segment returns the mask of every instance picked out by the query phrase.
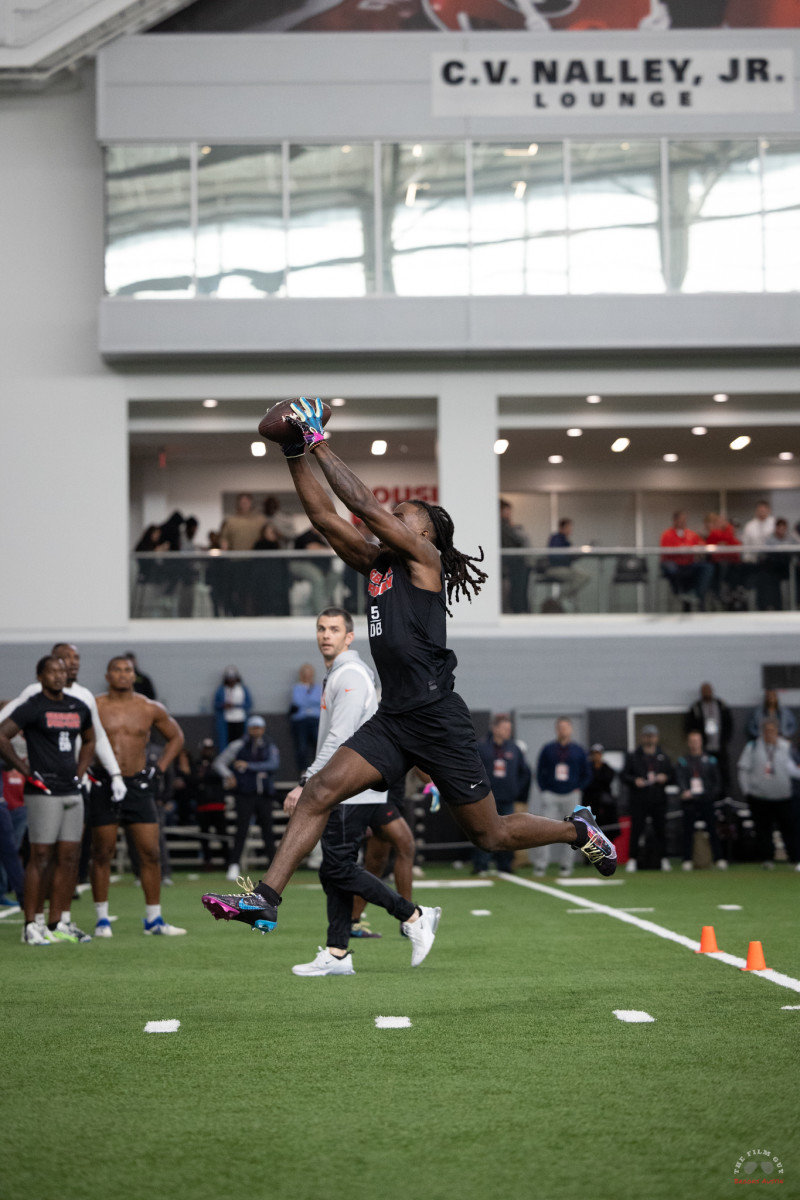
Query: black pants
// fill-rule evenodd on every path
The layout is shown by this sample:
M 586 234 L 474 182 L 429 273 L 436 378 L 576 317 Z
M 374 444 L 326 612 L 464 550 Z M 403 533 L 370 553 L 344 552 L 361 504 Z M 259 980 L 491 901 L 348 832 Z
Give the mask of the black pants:
M 773 861 L 774 849 L 772 838 L 773 826 L 777 827 L 783 838 L 789 860 L 794 863 L 798 861 L 797 833 L 794 823 L 793 807 L 791 797 L 784 800 L 766 800 L 748 794 L 746 799 L 754 821 L 759 861 Z
M 661 796 L 651 797 L 636 796 L 631 799 L 631 824 L 630 857 L 638 860 L 643 849 L 639 844 L 646 827 L 647 817 L 651 819 L 658 860 L 666 856 L 666 798 Z
M 236 792 L 234 797 L 237 819 L 236 831 L 230 863 L 240 863 L 249 827 L 254 814 L 257 818 L 261 829 L 267 859 L 271 861 L 275 853 L 275 844 L 272 820 L 273 801 L 271 796 Z
M 709 834 L 712 857 L 715 862 L 723 858 L 723 852 L 717 831 L 713 800 L 708 799 L 695 798 L 682 802 L 682 855 L 684 861 L 691 861 L 693 856 L 693 840 L 696 821 L 703 821 Z
M 197 812 L 197 823 L 202 834 L 209 835 L 213 829 L 221 841 L 223 861 L 228 864 L 227 842 L 225 836 L 227 832 L 226 816 L 224 810 L 202 810 Z M 204 864 L 212 864 L 211 840 L 209 836 L 201 838 L 201 851 Z
M 414 903 L 401 897 L 358 864 L 359 847 L 373 810 L 371 805 L 340 805 L 331 812 L 321 840 L 323 859 L 319 874 L 327 899 L 328 928 L 326 946 L 346 951 L 350 938 L 353 895 L 360 895 L 370 903 L 380 906 L 400 921 L 406 921 L 415 911 Z

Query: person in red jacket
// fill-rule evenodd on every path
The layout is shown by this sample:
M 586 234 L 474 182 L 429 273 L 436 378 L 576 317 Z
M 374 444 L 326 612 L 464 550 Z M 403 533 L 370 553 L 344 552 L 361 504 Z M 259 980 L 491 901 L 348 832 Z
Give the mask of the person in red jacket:
M 683 553 L 661 555 L 661 570 L 675 595 L 682 598 L 684 611 L 691 611 L 691 603 L 686 594 L 695 592 L 701 612 L 705 610 L 705 600 L 713 575 L 713 567 L 701 555 L 684 552 L 687 548 L 705 545 L 705 540 L 687 526 L 687 514 L 683 511 L 676 511 L 673 515 L 673 523 L 661 534 L 660 545 L 666 548 L 683 550 Z

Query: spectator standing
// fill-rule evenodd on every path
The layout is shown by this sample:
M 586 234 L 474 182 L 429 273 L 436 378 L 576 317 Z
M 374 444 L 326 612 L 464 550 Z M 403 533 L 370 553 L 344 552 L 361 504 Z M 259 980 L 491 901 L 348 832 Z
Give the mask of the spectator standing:
M 289 713 L 291 731 L 295 749 L 298 777 L 302 775 L 314 760 L 316 753 L 316 749 L 322 699 L 322 686 L 315 682 L 315 668 L 307 662 L 300 667 L 298 674 L 298 682 L 293 685 Z
M 280 539 L 283 548 L 289 547 L 293 542 L 295 535 L 295 523 L 291 516 L 281 511 L 280 501 L 277 497 L 270 495 L 263 500 L 262 509 L 265 519 L 274 529 Z
M 762 593 L 766 610 L 779 611 L 783 609 L 782 583 L 789 579 L 792 565 L 795 561 L 795 556 L 785 553 L 767 553 L 763 565 Z M 776 518 L 774 533 L 765 540 L 765 547 L 782 549 L 800 545 L 800 540 L 789 530 L 788 521 L 784 518 Z
M 242 680 L 238 668 L 229 665 L 225 670 L 222 682 L 216 690 L 214 697 L 214 707 L 216 718 L 217 745 L 223 749 L 232 741 L 243 736 L 246 722 L 253 708 L 251 693 Z
M 691 731 L 687 737 L 687 754 L 678 758 L 675 767 L 675 780 L 680 792 L 682 819 L 682 868 L 686 871 L 693 870 L 693 839 L 697 821 L 703 821 L 709 835 L 712 858 L 719 869 L 727 869 L 728 863 L 724 858 L 717 830 L 714 803 L 720 797 L 721 777 L 715 757 L 704 752 L 702 734 L 698 731 Z
M 613 793 L 613 789 L 616 772 L 604 759 L 605 748 L 601 743 L 595 743 L 590 747 L 589 760 L 591 771 L 590 780 L 583 790 L 583 803 L 594 811 L 601 827 L 605 830 L 607 825 L 616 825 L 618 818 L 617 803 Z
M 239 552 L 252 551 L 261 534 L 264 523 L 263 516 L 255 512 L 252 493 L 242 492 L 237 495 L 235 513 L 225 519 L 220 530 L 220 545 L 223 550 Z M 253 596 L 252 559 L 233 559 L 227 562 L 228 589 L 226 606 L 231 616 L 253 615 Z
M 791 709 L 780 704 L 777 689 L 765 689 L 763 703 L 753 709 L 748 719 L 747 726 L 748 736 L 752 739 L 757 739 L 760 735 L 763 723 L 767 719 L 774 720 L 777 725 L 780 737 L 791 740 L 797 731 L 797 720 Z
M 252 573 L 254 615 L 280 616 L 289 614 L 289 564 L 286 558 L 280 556 L 270 557 L 260 554 L 253 564 Z M 283 541 L 271 520 L 267 519 L 263 525 L 260 536 L 253 549 L 257 552 L 275 552 L 283 549 Z
M 529 568 L 527 560 L 524 556 L 512 555 L 503 558 L 503 611 L 514 613 L 528 613 L 528 582 Z M 500 513 L 500 540 L 502 549 L 518 549 L 529 546 L 529 539 L 522 526 L 512 522 L 513 512 L 511 503 L 502 498 L 499 503 Z
M 754 516 L 745 524 L 742 535 L 742 544 L 746 547 L 763 548 L 775 531 L 775 519 L 772 514 L 770 501 L 761 498 L 756 504 Z M 755 588 L 757 606 L 760 612 L 765 610 L 769 596 L 769 582 L 765 569 L 764 555 L 750 552 L 745 555 L 744 561 L 751 565 L 748 574 L 748 585 Z
M 743 585 L 743 577 L 740 552 L 731 548 L 742 545 L 731 522 L 717 512 L 710 512 L 704 519 L 706 544 L 715 548 L 709 561 L 712 568 L 711 587 L 718 597 L 723 607 L 730 609 L 743 609 L 747 608 L 746 595 L 742 595 Z
M 210 834 L 213 829 L 221 844 L 223 861 L 227 869 L 231 860 L 228 847 L 227 825 L 223 784 L 218 772 L 214 769 L 215 751 L 213 739 L 209 737 L 203 739 L 200 746 L 198 759 L 193 771 L 195 808 L 198 826 L 203 836 L 201 840 L 201 848 L 203 860 L 203 870 L 213 870 L 213 859 Z
M 794 827 L 792 807 L 792 780 L 800 777 L 800 769 L 793 760 L 789 740 L 780 736 L 778 722 L 770 717 L 762 722 L 760 735 L 746 744 L 738 761 L 738 773 L 741 790 L 750 808 L 755 827 L 758 852 L 765 868 L 772 869 L 774 865 L 773 827 L 777 828 L 782 835 L 789 859 L 799 869 L 796 831 Z
M 713 569 L 710 563 L 693 554 L 679 553 L 661 556 L 661 570 L 676 597 L 683 597 L 683 608 L 685 612 L 691 611 L 691 605 L 686 593 L 695 592 L 701 612 L 705 610 L 706 597 L 713 575 Z M 661 534 L 660 545 L 665 548 L 680 549 L 705 545 L 704 539 L 687 527 L 687 513 L 680 510 L 673 513 L 673 523 Z
M 621 780 L 627 787 L 631 821 L 630 857 L 625 869 L 629 872 L 635 872 L 639 866 L 640 843 L 645 832 L 647 820 L 651 820 L 661 871 L 671 871 L 671 865 L 666 853 L 666 786 L 672 782 L 673 770 L 671 762 L 658 743 L 659 731 L 655 724 L 647 724 L 642 728 L 640 744 L 634 751 L 627 754 Z
M 517 804 L 527 804 L 532 778 L 531 769 L 521 748 L 512 738 L 512 721 L 508 713 L 498 713 L 491 722 L 490 733 L 478 742 L 478 750 L 490 780 L 499 815 L 508 815 L 514 812 Z M 491 862 L 491 853 L 475 847 L 472 854 L 473 874 L 485 873 Z M 512 874 L 514 851 L 502 851 L 495 854 L 497 869 Z
M 130 651 L 125 653 L 124 657 L 129 659 L 133 666 L 135 674 L 134 687 L 134 691 L 144 696 L 148 699 L 153 700 L 157 700 L 157 693 L 151 678 L 140 670 L 135 653 Z
M 266 724 L 262 716 L 254 715 L 248 718 L 245 736 L 232 741 L 214 761 L 213 766 L 228 790 L 233 790 L 237 820 L 236 831 L 227 878 L 235 881 L 240 871 L 240 863 L 249 827 L 254 815 L 259 819 L 267 860 L 271 862 L 275 852 L 275 845 L 272 817 L 275 775 L 280 765 L 279 749 L 266 734 Z
M 588 573 L 574 565 L 577 556 L 561 555 L 549 555 L 548 562 L 547 579 L 557 582 L 561 585 L 561 598 L 573 600 L 575 611 L 577 611 L 577 594 L 590 583 L 590 577 Z M 548 541 L 548 548 L 567 548 L 572 545 L 571 536 L 574 522 L 569 518 L 562 518 L 559 522 L 557 532 L 552 533 Z
M 542 747 L 538 758 L 536 777 L 540 795 L 536 810 L 540 815 L 557 820 L 582 803 L 581 792 L 590 783 L 591 773 L 587 756 L 583 748 L 572 741 L 573 727 L 569 718 L 561 717 L 555 723 L 556 739 Z M 572 858 L 569 847 L 554 845 L 530 849 L 529 855 L 535 877 L 545 876 L 550 853 L 560 867 L 560 876 L 566 878 L 572 874 Z
M 733 720 L 731 710 L 726 703 L 714 694 L 713 686 L 707 682 L 701 683 L 699 699 L 692 704 L 684 718 L 684 730 L 687 735 L 695 731 L 701 735 L 704 753 L 712 755 L 716 758 L 719 770 L 722 795 L 726 799 L 730 797 L 731 782 L 729 758 L 729 745 L 733 732 Z
M 5 905 L 5 896 L 8 891 L 13 891 L 17 904 L 22 909 L 24 901 L 23 895 L 24 881 L 23 867 L 19 854 L 17 841 L 9 809 L 3 794 L 2 777 L 0 775 L 0 904 Z

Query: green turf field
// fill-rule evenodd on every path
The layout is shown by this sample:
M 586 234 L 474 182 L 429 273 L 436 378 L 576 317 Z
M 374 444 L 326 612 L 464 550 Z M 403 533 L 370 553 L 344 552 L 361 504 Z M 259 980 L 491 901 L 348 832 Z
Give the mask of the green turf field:
M 301 979 L 290 975 L 291 964 L 311 959 L 324 936 L 324 898 L 301 872 L 287 893 L 277 933 L 263 938 L 240 925 L 216 923 L 199 905 L 202 890 L 226 890 L 218 875 L 179 881 L 163 895 L 166 918 L 189 929 L 185 939 L 147 939 L 141 934 L 142 896 L 127 879 L 111 888 L 114 939 L 81 946 L 22 947 L 14 918 L 0 921 L 3 1102 L 0 1111 L 0 1197 L 4 1200 L 244 1200 L 476 1200 L 731 1196 L 736 1160 L 752 1149 L 771 1150 L 783 1163 L 781 1194 L 800 1195 L 800 1025 L 799 994 L 602 915 L 568 912 L 576 905 L 499 880 L 482 889 L 420 890 L 419 901 L 444 907 L 437 941 L 426 963 L 411 971 L 409 946 L 386 913 L 367 910 L 383 941 L 355 942 L 356 977 Z M 654 907 L 641 917 L 697 939 L 702 925 L 714 924 L 720 949 L 744 957 L 750 940 L 762 940 L 768 967 L 800 979 L 800 876 L 783 865 L 771 874 L 749 866 L 718 872 L 623 875 L 622 887 L 574 888 L 573 895 L 615 907 Z M 652 1024 L 621 1024 L 613 1009 L 642 1009 L 657 1019 Z M 143 1034 L 146 1020 L 180 1018 L 177 1034 Z M 409 1016 L 411 1029 L 375 1029 L 375 1015 Z M 91 930 L 93 907 L 88 895 L 73 906 L 74 919 Z M 428 878 L 467 878 L 467 873 L 431 865 Z

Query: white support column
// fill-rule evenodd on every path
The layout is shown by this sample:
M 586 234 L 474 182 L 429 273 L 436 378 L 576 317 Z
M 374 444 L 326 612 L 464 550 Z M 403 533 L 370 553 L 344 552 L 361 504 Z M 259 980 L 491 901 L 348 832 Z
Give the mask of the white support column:
M 457 633 L 459 625 L 468 622 L 473 625 L 497 623 L 500 611 L 501 573 L 499 546 L 499 471 L 494 446 L 497 435 L 497 397 L 484 377 L 442 375 L 440 379 L 438 407 L 438 450 L 440 503 L 449 511 L 454 523 L 454 545 L 465 553 L 475 554 L 480 544 L 486 556 L 483 566 L 489 577 L 479 595 L 474 597 L 471 604 L 464 598 L 454 608 L 453 633 Z

